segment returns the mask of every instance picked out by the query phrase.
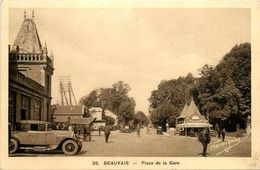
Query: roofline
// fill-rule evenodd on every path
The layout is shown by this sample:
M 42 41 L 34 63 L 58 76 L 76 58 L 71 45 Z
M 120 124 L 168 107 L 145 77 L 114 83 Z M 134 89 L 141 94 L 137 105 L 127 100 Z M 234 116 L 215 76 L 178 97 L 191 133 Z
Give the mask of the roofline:
M 20 120 L 16 122 L 20 123 L 18 122 L 23 123 L 52 123 L 50 122 L 38 120 Z

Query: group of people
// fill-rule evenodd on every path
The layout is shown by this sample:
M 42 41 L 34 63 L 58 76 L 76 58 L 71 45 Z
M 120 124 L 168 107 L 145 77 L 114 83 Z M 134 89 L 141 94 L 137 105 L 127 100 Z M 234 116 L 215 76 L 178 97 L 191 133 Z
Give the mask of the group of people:
M 91 139 L 91 125 L 84 125 L 83 130 L 83 141 L 89 141 L 90 143 Z M 72 124 L 74 125 L 70 125 L 68 129 L 69 131 L 73 131 L 73 137 L 78 137 L 79 133 L 77 132 L 79 132 L 76 124 Z M 110 128 L 107 124 L 104 128 L 105 140 L 106 143 L 108 143 L 108 141 L 110 133 Z M 99 135 L 101 135 L 101 130 L 99 127 Z
M 58 123 L 56 124 L 52 124 L 52 129 L 55 130 L 68 130 L 69 125 L 65 123 Z

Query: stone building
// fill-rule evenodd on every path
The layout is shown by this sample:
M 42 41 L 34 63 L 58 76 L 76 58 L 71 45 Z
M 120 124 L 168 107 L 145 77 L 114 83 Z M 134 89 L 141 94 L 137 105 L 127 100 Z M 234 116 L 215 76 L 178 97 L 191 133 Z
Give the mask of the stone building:
M 43 47 L 40 40 L 34 20 L 34 14 L 30 17 L 27 16 L 25 11 L 24 20 L 22 24 L 12 47 L 9 44 L 9 123 L 11 123 L 13 129 L 15 129 L 16 122 L 20 120 L 39 120 L 50 121 L 51 92 L 51 81 L 54 69 L 53 66 L 53 55 L 48 53 L 47 44 Z

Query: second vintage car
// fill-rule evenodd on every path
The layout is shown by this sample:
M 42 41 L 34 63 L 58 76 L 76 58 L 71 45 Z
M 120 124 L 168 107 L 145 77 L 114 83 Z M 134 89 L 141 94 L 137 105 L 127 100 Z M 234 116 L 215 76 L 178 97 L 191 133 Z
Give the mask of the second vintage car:
M 26 120 L 22 121 L 19 121 L 17 125 L 17 131 L 13 131 L 11 134 L 9 145 L 9 153 L 11 154 L 17 152 L 18 149 L 23 149 L 37 151 L 62 150 L 64 154 L 69 155 L 74 155 L 78 153 L 81 149 L 82 148 L 82 144 L 80 140 L 74 135 L 72 131 L 65 131 L 51 130 L 50 128 L 50 124 L 49 122 L 30 120 Z

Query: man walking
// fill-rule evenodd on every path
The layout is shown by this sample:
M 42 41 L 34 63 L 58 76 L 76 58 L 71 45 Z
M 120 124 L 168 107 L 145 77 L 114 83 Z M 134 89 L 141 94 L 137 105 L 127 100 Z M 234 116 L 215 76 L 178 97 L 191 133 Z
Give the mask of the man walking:
M 78 131 L 77 125 L 75 123 L 73 126 L 74 137 L 77 137 Z
M 101 136 L 102 126 L 100 126 L 98 127 L 99 135 L 100 136 Z
M 87 125 L 86 130 L 86 141 L 88 138 L 89 143 L 91 140 L 91 129 L 90 125 Z
M 210 140 L 210 135 L 209 130 L 206 130 L 206 128 L 204 128 L 199 135 L 198 140 L 202 143 L 203 147 L 203 156 L 206 157 L 207 146 L 211 139 Z
M 140 125 L 138 123 L 137 128 L 137 136 L 140 137 Z
M 220 138 L 221 135 L 221 131 L 219 127 L 218 128 L 217 130 L 218 134 L 218 138 Z
M 86 141 L 87 129 L 85 125 L 84 124 L 83 131 L 83 141 Z
M 108 141 L 110 133 L 110 129 L 108 125 L 106 124 L 104 131 L 105 135 L 105 142 L 108 143 Z
M 225 139 L 225 127 L 222 131 L 222 140 L 224 143 Z

